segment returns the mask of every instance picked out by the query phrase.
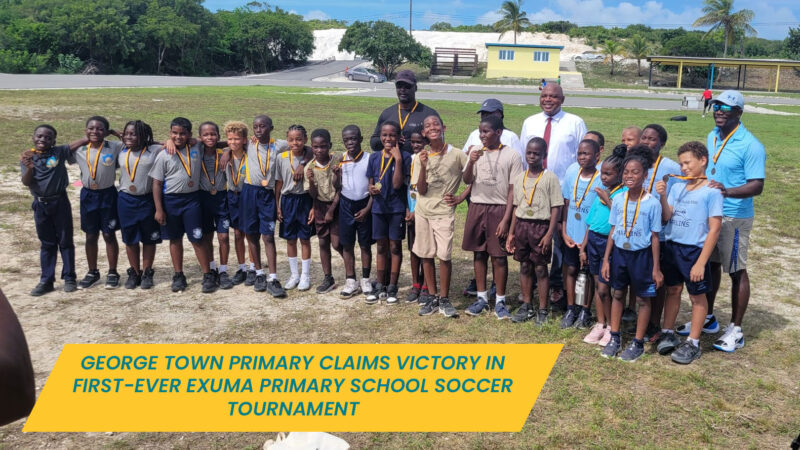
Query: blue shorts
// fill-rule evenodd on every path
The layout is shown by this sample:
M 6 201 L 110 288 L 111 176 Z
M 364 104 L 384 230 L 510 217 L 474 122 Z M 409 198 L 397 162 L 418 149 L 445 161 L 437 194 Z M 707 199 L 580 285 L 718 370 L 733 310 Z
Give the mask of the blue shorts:
M 167 240 L 180 239 L 186 234 L 190 242 L 195 243 L 200 242 L 203 236 L 202 225 L 202 212 L 198 192 L 181 194 L 166 194 L 163 196 L 166 215 L 166 225 L 161 226 L 162 238 Z
M 128 245 L 134 245 L 140 243 L 147 245 L 151 245 L 161 243 L 161 237 L 160 226 L 154 217 L 155 211 L 154 200 L 151 193 L 138 196 L 129 194 L 124 192 L 119 192 L 117 201 L 118 213 L 121 229 L 122 242 Z
M 239 200 L 239 225 L 241 230 L 248 234 L 274 235 L 275 225 L 277 218 L 277 212 L 274 191 L 263 187 L 244 184 Z
M 395 241 L 400 241 L 404 239 L 406 234 L 405 213 L 394 213 L 386 214 L 372 213 L 372 236 L 374 240 L 387 239 Z
M 370 247 L 375 242 L 372 238 L 372 213 L 368 212 L 363 221 L 359 222 L 354 219 L 355 214 L 366 207 L 369 201 L 369 197 L 356 201 L 350 200 L 343 196 L 340 196 L 339 205 L 339 237 L 340 243 L 344 246 L 351 246 L 355 245 L 356 239 L 361 247 Z
M 200 191 L 200 199 L 202 211 L 203 234 L 213 233 L 215 231 L 218 233 L 227 233 L 230 226 L 230 221 L 228 217 L 227 206 L 227 196 L 225 191 L 218 191 L 214 196 L 208 191 Z
M 597 233 L 590 230 L 588 233 L 587 247 L 586 251 L 587 255 L 589 271 L 592 275 L 597 276 L 598 281 L 607 285 L 609 284 L 608 280 L 603 277 L 601 273 L 602 265 L 608 240 L 608 236 Z M 613 265 L 610 257 L 608 262 Z
M 226 196 L 227 194 L 227 208 L 230 227 L 240 231 L 241 216 L 240 207 L 241 196 L 241 192 L 233 191 L 228 190 Z
M 315 234 L 315 230 L 314 225 L 308 223 L 309 214 L 313 207 L 313 200 L 309 194 L 304 193 L 302 194 L 286 194 L 281 196 L 281 211 L 283 220 L 280 225 L 279 235 L 282 239 L 291 240 L 295 239 L 308 240 Z
M 113 186 L 108 188 L 100 190 L 95 190 L 82 188 L 80 192 L 80 212 L 81 230 L 87 234 L 112 233 L 120 228 L 117 207 L 117 188 Z
M 662 245 L 661 250 L 662 259 L 661 268 L 666 286 L 676 286 L 685 282 L 687 290 L 690 295 L 697 295 L 709 293 L 712 289 L 710 267 L 710 263 L 706 263 L 704 275 L 704 279 L 699 282 L 691 282 L 690 274 L 692 268 L 699 258 L 703 248 L 697 246 L 681 244 L 669 240 Z
M 578 247 L 569 247 L 565 245 L 563 251 L 563 265 L 579 268 L 581 267 L 580 260 L 580 251 Z
M 650 246 L 639 250 L 627 250 L 621 249 L 615 245 L 610 260 L 614 262 L 611 265 L 611 287 L 616 290 L 621 290 L 630 285 L 632 290 L 638 297 L 645 298 L 651 298 L 656 296 L 656 285 L 652 277 L 653 265 L 652 250 Z

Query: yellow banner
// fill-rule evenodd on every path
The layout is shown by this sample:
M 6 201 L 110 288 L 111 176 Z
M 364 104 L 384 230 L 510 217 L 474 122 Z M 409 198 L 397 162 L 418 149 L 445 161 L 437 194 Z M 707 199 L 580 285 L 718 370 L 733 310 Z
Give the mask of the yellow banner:
M 260 431 L 416 432 L 520 432 L 561 350 L 561 344 L 149 344 L 66 344 L 23 430 L 27 432 L 160 432 L 253 432 Z

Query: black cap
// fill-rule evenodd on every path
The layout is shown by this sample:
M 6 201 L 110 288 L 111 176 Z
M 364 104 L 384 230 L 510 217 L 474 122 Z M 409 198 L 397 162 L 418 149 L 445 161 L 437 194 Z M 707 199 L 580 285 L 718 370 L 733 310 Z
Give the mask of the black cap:
M 495 99 L 487 99 L 482 103 L 481 108 L 477 111 L 478 113 L 485 112 L 489 113 L 497 111 L 503 112 L 503 104 L 499 100 Z
M 416 86 L 417 82 L 416 77 L 413 71 L 405 69 L 399 72 L 396 77 L 396 83 L 401 82 Z

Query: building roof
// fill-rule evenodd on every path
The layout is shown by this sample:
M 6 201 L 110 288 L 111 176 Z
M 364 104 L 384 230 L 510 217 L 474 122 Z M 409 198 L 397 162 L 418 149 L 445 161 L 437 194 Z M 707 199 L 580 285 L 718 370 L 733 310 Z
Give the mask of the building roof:
M 553 49 L 563 50 L 564 46 L 543 45 L 525 44 L 517 44 L 495 43 L 485 43 L 486 47 L 505 47 L 528 48 Z
M 734 58 L 698 57 L 666 56 L 648 56 L 647 60 L 651 62 L 655 62 L 669 65 L 681 63 L 685 65 L 707 65 L 714 64 L 720 66 L 737 66 L 741 65 L 748 66 L 765 66 L 800 67 L 800 61 L 781 59 L 756 59 Z

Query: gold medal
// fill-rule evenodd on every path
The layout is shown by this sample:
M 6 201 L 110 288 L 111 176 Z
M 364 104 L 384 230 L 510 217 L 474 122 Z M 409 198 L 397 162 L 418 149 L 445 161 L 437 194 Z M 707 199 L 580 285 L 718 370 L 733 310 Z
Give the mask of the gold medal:
M 576 212 L 574 216 L 576 220 L 581 220 L 581 214 L 578 212 Z
M 217 190 L 216 189 L 212 189 L 211 188 L 210 193 L 212 196 L 217 194 Z
M 132 185 L 130 186 L 129 186 L 128 190 L 131 192 L 136 192 L 136 186 Z
M 595 170 L 593 175 L 587 184 L 582 196 L 578 199 L 577 193 L 578 185 L 580 178 L 580 171 L 576 176 L 576 178 L 573 190 L 573 199 L 571 202 L 576 205 L 576 209 L 579 209 L 581 205 L 599 172 L 598 170 Z M 576 217 L 579 221 L 580 219 L 579 213 L 576 213 Z
M 631 244 L 629 242 L 625 242 L 623 245 L 623 248 L 627 250 L 630 250 L 631 248 Z
M 382 186 L 381 182 L 378 182 L 374 184 L 374 187 L 378 189 L 379 190 L 381 190 Z
M 412 199 L 416 199 L 417 198 L 417 194 L 416 192 L 412 192 L 411 191 L 410 196 Z
M 90 186 L 91 189 L 93 190 L 97 190 L 99 187 L 100 186 L 96 183 L 92 183 Z
M 525 213 L 527 217 L 533 217 L 534 215 L 534 211 L 532 209 L 528 209 Z
M 187 185 L 189 186 L 187 187 L 192 187 L 194 186 L 194 182 L 190 180 L 191 181 L 188 181 Z
M 262 179 L 261 181 L 261 185 L 264 187 L 267 187 L 268 185 L 268 181 L 266 179 Z

